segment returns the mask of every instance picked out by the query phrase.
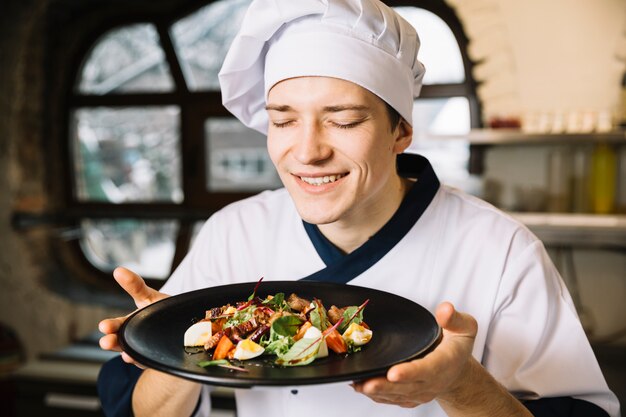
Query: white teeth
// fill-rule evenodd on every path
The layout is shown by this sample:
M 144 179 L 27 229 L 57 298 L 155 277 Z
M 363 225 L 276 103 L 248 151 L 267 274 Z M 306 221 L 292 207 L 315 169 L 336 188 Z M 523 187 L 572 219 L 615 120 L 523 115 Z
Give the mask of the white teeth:
M 300 177 L 302 181 L 312 185 L 321 185 L 327 183 L 331 183 L 336 181 L 343 177 L 342 173 L 337 175 L 333 175 L 321 177 Z

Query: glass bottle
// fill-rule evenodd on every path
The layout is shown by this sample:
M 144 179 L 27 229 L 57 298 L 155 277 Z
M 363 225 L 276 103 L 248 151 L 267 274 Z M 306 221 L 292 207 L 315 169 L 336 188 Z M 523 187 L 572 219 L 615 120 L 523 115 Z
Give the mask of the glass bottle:
M 548 168 L 547 207 L 548 212 L 566 212 L 570 211 L 571 192 L 571 151 L 565 147 L 557 147 L 550 152 L 548 159 Z
M 619 125 L 623 128 L 626 128 L 626 71 L 623 75 L 621 89 L 620 100 L 620 104 L 618 120 Z
M 617 158 L 614 148 L 606 143 L 598 143 L 595 147 L 592 155 L 591 174 L 591 201 L 592 211 L 597 214 L 606 214 L 614 212 L 615 204 Z
M 571 192 L 572 196 L 571 207 L 572 212 L 577 213 L 586 213 L 590 211 L 590 177 L 589 173 L 590 169 L 591 149 L 586 146 L 578 146 L 573 149 L 571 177 Z
M 621 145 L 619 149 L 618 156 L 617 182 L 616 201 L 616 211 L 621 214 L 626 214 L 626 145 Z

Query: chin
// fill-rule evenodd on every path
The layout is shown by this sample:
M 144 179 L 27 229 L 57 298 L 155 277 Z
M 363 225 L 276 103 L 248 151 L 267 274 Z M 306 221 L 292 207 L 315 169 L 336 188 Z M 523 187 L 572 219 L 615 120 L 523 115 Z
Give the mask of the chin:
M 335 193 L 328 195 L 313 195 L 305 193 L 296 185 L 287 183 L 286 188 L 292 199 L 298 213 L 302 219 L 308 223 L 319 225 L 327 224 L 335 222 L 339 220 L 345 211 L 346 201 L 342 196 Z
M 297 211 L 302 219 L 308 223 L 318 225 L 320 225 L 332 223 L 338 220 L 336 213 L 331 213 L 325 210 L 312 210 L 311 207 L 307 207 L 307 209 L 303 210 L 296 204 Z

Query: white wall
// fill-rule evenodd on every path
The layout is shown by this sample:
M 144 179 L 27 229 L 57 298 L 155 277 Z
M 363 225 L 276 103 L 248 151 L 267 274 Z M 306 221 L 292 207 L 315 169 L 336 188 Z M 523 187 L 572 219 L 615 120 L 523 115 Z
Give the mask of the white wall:
M 598 111 L 617 109 L 620 85 L 626 57 L 626 43 L 623 35 L 626 28 L 626 3 L 622 0 L 530 0 L 522 1 L 500 0 L 502 15 L 508 29 L 509 37 L 515 59 L 521 110 L 555 111 L 590 109 Z
M 619 0 L 447 0 L 459 16 L 470 39 L 469 52 L 474 61 L 485 61 L 475 69 L 475 77 L 484 84 L 479 91 L 484 107 L 486 117 L 502 115 L 523 115 L 530 112 L 582 110 L 616 110 L 619 102 L 619 87 L 626 64 L 626 1 Z

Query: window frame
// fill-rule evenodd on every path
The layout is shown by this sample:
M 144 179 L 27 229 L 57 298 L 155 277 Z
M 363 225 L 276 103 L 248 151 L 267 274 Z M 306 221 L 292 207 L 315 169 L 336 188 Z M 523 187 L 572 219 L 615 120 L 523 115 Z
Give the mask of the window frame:
M 471 128 L 479 128 L 482 124 L 482 112 L 477 93 L 478 84 L 473 77 L 473 68 L 474 64 L 469 57 L 467 52 L 469 41 L 465 33 L 461 22 L 453 9 L 443 0 L 384 0 L 387 5 L 391 7 L 409 6 L 421 8 L 429 11 L 441 18 L 450 28 L 459 46 L 465 73 L 465 80 L 461 83 L 454 83 L 427 85 L 423 85 L 421 89 L 420 96 L 416 99 L 446 98 L 455 96 L 467 98 L 469 102 L 470 114 L 470 124 Z
M 210 192 L 206 186 L 207 153 L 204 126 L 205 120 L 210 117 L 230 118 L 234 117 L 222 106 L 220 91 L 194 91 L 188 88 L 169 30 L 175 22 L 216 0 L 188 0 L 182 4 L 166 1 L 137 5 L 133 8 L 105 9 L 107 5 L 98 5 L 89 11 L 90 19 L 99 21 L 81 29 L 79 41 L 62 56 L 54 71 L 57 84 L 56 91 L 51 91 L 49 103 L 56 108 L 56 121 L 62 121 L 59 128 L 55 130 L 60 164 L 53 171 L 61 174 L 63 185 L 53 187 L 63 199 L 54 221 L 79 230 L 81 219 L 102 219 L 177 220 L 179 224 L 175 252 L 170 273 L 176 268 L 188 251 L 195 223 L 205 219 L 227 204 L 256 194 L 256 192 Z M 131 107 L 169 105 L 180 107 L 181 176 L 184 199 L 179 203 L 117 203 L 79 201 L 74 192 L 74 158 L 71 142 L 71 116 L 76 109 L 95 107 Z M 155 25 L 174 85 L 174 91 L 161 93 L 111 93 L 103 95 L 81 94 L 76 87 L 80 79 L 83 62 L 102 35 L 114 29 L 142 22 Z M 469 100 L 471 128 L 481 127 L 482 114 L 476 91 L 477 84 L 472 77 L 473 64 L 467 53 L 468 40 L 454 11 L 442 0 L 389 0 L 385 3 L 391 7 L 411 6 L 425 9 L 440 17 L 450 28 L 460 48 L 465 74 L 465 82 L 454 84 L 423 85 L 419 99 L 464 96 Z M 60 243 L 68 253 L 65 257 L 74 257 L 80 265 L 79 278 L 89 276 L 88 280 L 100 286 L 117 288 L 110 278 L 110 273 L 102 271 L 89 262 L 77 240 Z M 150 286 L 158 288 L 167 280 L 145 278 Z M 65 37 L 71 36 L 69 27 L 62 31 Z M 49 120 L 50 125 L 55 118 L 54 114 Z M 51 53 L 59 52 L 59 45 Z

